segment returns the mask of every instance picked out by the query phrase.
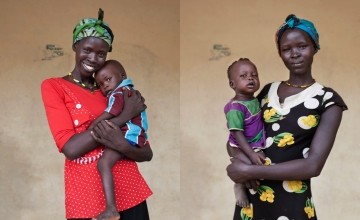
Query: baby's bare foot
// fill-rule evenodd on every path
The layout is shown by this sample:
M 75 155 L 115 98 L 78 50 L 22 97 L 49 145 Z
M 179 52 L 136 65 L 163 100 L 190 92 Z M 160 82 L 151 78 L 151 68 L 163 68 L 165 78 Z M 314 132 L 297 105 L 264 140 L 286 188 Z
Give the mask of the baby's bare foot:
M 119 220 L 120 218 L 120 216 L 116 208 L 114 207 L 109 207 L 107 208 L 95 218 L 92 219 L 94 220 Z
M 235 196 L 236 200 L 236 204 L 241 207 L 249 207 L 249 201 L 246 194 L 245 187 L 241 184 L 235 184 L 234 187 Z

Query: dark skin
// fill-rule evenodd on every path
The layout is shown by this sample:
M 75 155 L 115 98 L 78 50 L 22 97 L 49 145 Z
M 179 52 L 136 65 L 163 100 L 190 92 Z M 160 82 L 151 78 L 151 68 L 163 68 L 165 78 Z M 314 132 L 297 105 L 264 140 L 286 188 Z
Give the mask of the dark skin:
M 119 214 L 116 207 L 114 191 L 114 183 L 112 173 L 112 169 L 116 162 L 125 157 L 120 153 L 108 148 L 106 148 L 98 161 L 97 165 L 101 178 L 105 196 L 106 206 L 105 210 L 98 215 L 95 219 L 102 220 L 116 220 L 120 218 Z M 126 77 L 126 73 L 122 65 L 118 61 L 112 60 L 107 60 L 103 67 L 95 73 L 95 79 L 104 96 L 109 96 L 119 85 Z M 106 146 L 115 144 L 111 140 L 116 140 L 117 135 L 122 137 L 124 135 L 116 125 L 107 121 L 115 116 L 105 111 L 93 121 L 87 130 L 94 130 L 96 131 L 91 133 L 93 137 L 96 141 L 105 145 Z M 119 142 L 118 146 L 115 145 L 117 149 L 121 148 L 123 143 Z
M 235 96 L 232 100 L 246 101 L 254 99 L 254 93 L 259 89 L 260 85 L 257 69 L 254 64 L 250 61 L 246 60 L 239 60 L 230 68 L 229 73 L 229 84 L 231 88 L 235 91 Z M 250 145 L 242 130 L 231 130 L 232 136 L 233 134 L 239 146 L 240 147 L 231 147 L 228 151 L 230 157 L 241 158 L 246 160 L 250 160 L 252 164 L 262 165 L 265 159 L 265 155 L 261 152 L 256 153 Z M 248 207 L 250 204 L 245 192 L 243 184 L 235 184 L 234 187 L 235 196 L 236 200 L 236 204 L 242 207 Z
M 245 101 L 254 99 L 254 93 L 259 89 L 260 85 L 258 74 L 257 70 L 255 66 L 252 62 L 243 60 L 245 61 L 239 61 L 233 65 L 230 71 L 229 78 L 230 76 L 229 83 L 230 87 L 235 91 L 235 95 L 234 100 Z M 235 137 L 242 151 L 237 152 L 236 155 L 242 152 L 251 160 L 253 164 L 262 165 L 265 158 L 263 154 L 255 153 L 253 149 L 250 146 L 245 136 L 242 131 L 238 130 L 232 130 L 231 132 Z M 234 154 L 229 156 L 234 157 Z M 230 153 L 234 151 L 229 151 Z
M 235 182 L 242 183 L 251 180 L 257 179 L 280 180 L 292 180 L 307 179 L 318 176 L 321 172 L 330 153 L 334 143 L 335 139 L 342 117 L 342 109 L 335 105 L 328 108 L 321 116 L 321 120 L 311 143 L 309 154 L 307 158 L 289 161 L 269 166 L 261 166 L 251 165 L 247 162 L 243 160 L 235 158 L 231 160 L 231 164 L 227 168 L 228 176 Z M 310 84 L 313 80 L 311 69 L 313 60 L 315 53 L 314 45 L 308 35 L 303 31 L 296 29 L 290 29 L 285 31 L 280 41 L 280 55 L 285 65 L 289 70 L 289 83 L 297 85 Z M 298 93 L 304 89 L 300 88 L 294 88 L 282 83 L 277 91 L 280 98 L 281 103 L 288 97 Z
M 104 64 L 109 47 L 107 43 L 99 38 L 91 37 L 87 37 L 77 43 L 72 47 L 75 54 L 76 63 L 74 68 L 72 74 L 75 79 L 80 80 L 87 85 L 93 85 L 93 80 L 92 76 L 93 72 L 99 69 Z M 62 152 L 68 159 L 73 160 L 98 147 L 99 143 L 91 136 L 90 131 L 85 131 L 71 137 L 69 141 L 65 145 L 62 150 Z M 110 144 L 105 146 L 123 154 L 126 157 L 137 162 L 150 161 L 153 155 L 151 149 L 148 145 L 142 148 L 133 148 L 121 135 L 116 137 L 109 137 L 108 141 L 116 143 L 124 141 L 120 148 L 117 144 Z M 126 94 L 124 100 L 124 108 L 122 113 L 118 116 L 110 120 L 116 125 L 121 126 L 125 124 L 129 120 L 139 114 L 146 109 L 146 105 L 144 104 L 144 100 L 139 92 L 135 91 L 130 97 Z M 63 78 L 73 83 L 75 82 L 67 75 Z
M 101 91 L 104 96 L 108 96 L 113 90 L 115 90 L 122 81 L 127 78 L 126 72 L 125 71 L 121 64 L 117 61 L 113 60 L 108 60 L 101 69 L 102 70 L 98 70 L 95 74 L 95 80 Z M 103 120 L 108 120 L 114 117 L 115 116 L 105 111 L 93 121 L 89 127 L 88 130 L 92 130 L 98 123 L 99 122 Z M 123 90 L 127 92 L 128 92 L 128 96 L 132 93 L 125 89 Z

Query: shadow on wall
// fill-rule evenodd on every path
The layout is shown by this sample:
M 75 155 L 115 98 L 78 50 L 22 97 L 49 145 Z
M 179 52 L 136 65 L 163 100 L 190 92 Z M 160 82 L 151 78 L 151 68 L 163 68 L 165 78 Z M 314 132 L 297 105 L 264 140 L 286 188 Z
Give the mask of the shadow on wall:
M 35 176 L 32 168 L 31 157 L 28 156 L 27 151 L 31 151 L 31 149 L 26 149 L 13 137 L 7 136 L 1 131 L 0 138 L 0 145 L 2 149 L 0 156 L 0 195 L 12 195 L 1 198 L 0 213 L 1 220 L 6 216 L 11 216 L 11 219 L 21 219 L 21 213 L 23 209 L 32 209 L 34 202 L 32 190 L 35 187 L 31 184 L 39 179 Z
M 216 210 L 217 215 L 225 217 L 222 219 L 230 219 L 233 212 L 232 210 L 234 202 L 233 197 L 233 184 L 226 174 L 226 167 L 229 163 L 229 158 L 226 147 L 226 143 L 219 143 L 222 141 L 214 140 L 210 146 L 204 146 L 205 140 L 201 140 L 186 134 L 182 134 L 181 167 L 181 173 L 186 175 L 181 175 L 181 211 L 182 209 L 181 217 L 188 220 L 213 219 L 214 210 Z M 219 205 L 218 201 L 227 201 Z M 199 138 L 209 138 L 203 135 L 204 136 Z M 199 129 L 199 134 L 202 132 Z

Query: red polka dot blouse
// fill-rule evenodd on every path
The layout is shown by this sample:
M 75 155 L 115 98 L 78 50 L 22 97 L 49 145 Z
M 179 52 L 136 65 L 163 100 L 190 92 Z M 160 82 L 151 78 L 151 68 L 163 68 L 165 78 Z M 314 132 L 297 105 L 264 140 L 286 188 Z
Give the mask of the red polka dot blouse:
M 100 90 L 96 90 L 92 93 L 80 87 L 61 78 L 52 78 L 43 81 L 41 88 L 42 96 L 50 129 L 56 144 L 60 152 L 67 141 L 75 134 L 85 131 L 92 121 L 103 112 L 106 107 L 106 98 L 101 94 Z M 100 177 L 96 166 L 98 158 L 102 155 L 103 148 L 99 147 L 77 159 L 72 161 L 65 159 L 65 170 L 64 174 L 65 182 L 65 198 L 66 218 L 89 218 L 97 216 L 105 207 L 105 200 Z M 119 160 L 113 169 L 114 187 L 116 199 L 116 204 L 119 211 L 125 210 L 134 206 L 146 200 L 152 193 L 139 171 L 136 162 L 129 160 Z

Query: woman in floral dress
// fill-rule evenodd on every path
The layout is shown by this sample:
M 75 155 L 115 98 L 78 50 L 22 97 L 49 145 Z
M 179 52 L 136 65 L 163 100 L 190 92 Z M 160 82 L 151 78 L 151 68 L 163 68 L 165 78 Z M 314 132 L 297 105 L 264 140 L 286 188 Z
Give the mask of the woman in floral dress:
M 243 183 L 255 179 L 259 179 L 258 183 L 249 190 L 250 207 L 243 208 L 236 206 L 233 220 L 294 220 L 317 219 L 311 191 L 311 178 L 319 175 L 332 148 L 342 117 L 342 112 L 348 108 L 343 100 L 333 89 L 326 87 L 315 81 L 312 75 L 312 64 L 315 53 L 320 49 L 319 42 L 319 36 L 312 22 L 298 18 L 294 15 L 289 15 L 276 34 L 276 41 L 279 54 L 289 72 L 289 80 L 271 83 L 265 86 L 257 97 L 261 103 L 267 139 L 265 153 L 267 157 L 266 165 L 250 165 L 249 161 L 234 159 L 227 169 L 229 177 L 235 182 Z

